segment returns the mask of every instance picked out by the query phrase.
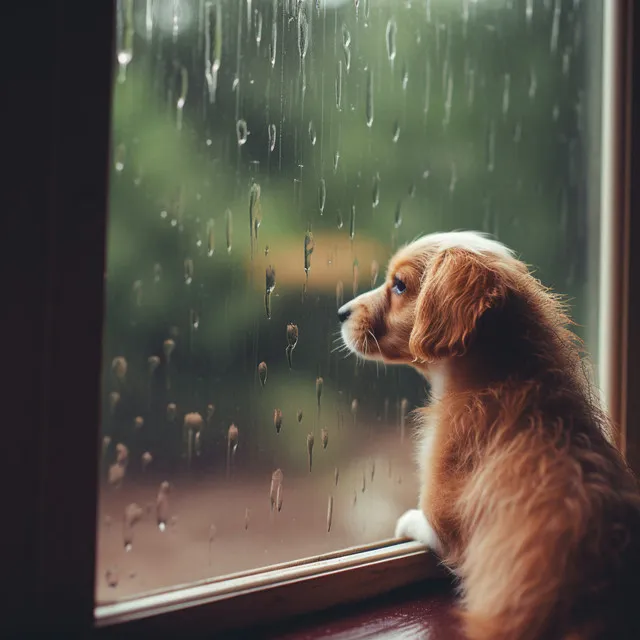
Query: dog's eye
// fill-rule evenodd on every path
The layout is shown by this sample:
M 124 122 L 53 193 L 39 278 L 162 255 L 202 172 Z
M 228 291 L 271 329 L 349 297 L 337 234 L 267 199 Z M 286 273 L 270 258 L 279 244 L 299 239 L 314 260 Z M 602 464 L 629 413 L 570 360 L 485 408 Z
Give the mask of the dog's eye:
M 400 295 L 404 293 L 406 289 L 406 287 L 405 283 L 398 278 L 394 276 L 392 291 L 397 294 Z

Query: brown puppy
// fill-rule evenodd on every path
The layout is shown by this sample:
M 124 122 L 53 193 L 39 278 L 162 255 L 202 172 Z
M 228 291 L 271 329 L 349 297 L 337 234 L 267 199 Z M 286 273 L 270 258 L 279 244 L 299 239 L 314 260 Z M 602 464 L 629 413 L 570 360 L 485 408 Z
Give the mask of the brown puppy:
M 639 485 L 610 441 L 610 425 L 590 387 L 580 355 L 580 346 L 560 300 L 546 289 L 506 247 L 478 233 L 458 232 L 429 235 L 401 249 L 391 260 L 384 284 L 344 305 L 339 311 L 344 343 L 353 351 L 368 358 L 413 366 L 430 381 L 432 403 L 419 411 L 421 490 L 419 509 L 407 511 L 397 522 L 396 536 L 413 538 L 430 546 L 461 577 L 462 605 L 460 613 L 468 637 L 474 640 L 514 640 L 566 638 L 640 638 L 640 502 Z

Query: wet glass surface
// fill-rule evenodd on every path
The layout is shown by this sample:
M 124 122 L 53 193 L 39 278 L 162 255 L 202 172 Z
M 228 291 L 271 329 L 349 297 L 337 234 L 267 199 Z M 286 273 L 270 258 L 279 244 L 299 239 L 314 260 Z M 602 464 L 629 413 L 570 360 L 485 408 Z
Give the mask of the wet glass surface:
M 340 349 L 336 308 L 382 280 L 387 260 L 398 246 L 426 232 L 467 228 L 487 231 L 516 249 L 546 283 L 572 298 L 573 314 L 593 352 L 596 330 L 599 203 L 600 67 L 600 3 L 575 0 L 161 0 L 118 1 L 116 78 L 114 93 L 102 414 L 96 599 L 101 602 L 389 538 L 398 515 L 415 504 L 418 488 L 414 471 L 409 411 L 425 401 L 425 382 L 410 370 L 360 362 Z

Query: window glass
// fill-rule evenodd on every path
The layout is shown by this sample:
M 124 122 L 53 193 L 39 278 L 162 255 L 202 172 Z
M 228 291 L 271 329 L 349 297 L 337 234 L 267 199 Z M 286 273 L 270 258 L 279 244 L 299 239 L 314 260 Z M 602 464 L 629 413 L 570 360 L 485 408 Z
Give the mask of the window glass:
M 412 370 L 356 361 L 340 349 L 336 307 L 384 279 L 386 262 L 398 246 L 428 232 L 466 228 L 487 231 L 517 250 L 546 283 L 572 298 L 574 314 L 590 347 L 596 330 L 599 197 L 601 3 L 576 0 L 119 0 L 114 92 L 104 355 L 96 598 L 99 602 L 391 538 L 396 518 L 417 502 L 418 484 L 414 469 L 411 410 L 425 401 L 427 386 Z

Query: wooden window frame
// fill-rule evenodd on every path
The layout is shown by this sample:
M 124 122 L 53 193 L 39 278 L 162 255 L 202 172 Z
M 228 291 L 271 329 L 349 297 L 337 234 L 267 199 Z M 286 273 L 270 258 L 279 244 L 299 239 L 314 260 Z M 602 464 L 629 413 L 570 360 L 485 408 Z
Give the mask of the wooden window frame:
M 5 239 L 9 264 L 5 298 L 5 358 L 11 393 L 4 404 L 5 500 L 5 575 L 3 597 L 7 612 L 2 628 L 21 632 L 52 630 L 85 636 L 177 630 L 190 634 L 204 627 L 210 633 L 248 622 L 259 623 L 375 595 L 412 582 L 443 575 L 434 558 L 420 545 L 390 541 L 235 576 L 234 583 L 215 580 L 140 598 L 125 606 L 100 607 L 94 619 L 100 396 L 105 247 L 107 229 L 109 145 L 115 3 L 72 0 L 38 5 L 36 17 L 32 3 L 12 3 L 6 23 L 14 26 L 16 56 L 5 80 L 13 98 L 5 101 L 4 152 L 14 165 L 10 181 L 2 190 L 9 224 Z M 640 333 L 629 329 L 639 326 L 640 255 L 632 250 L 640 239 L 640 221 L 631 215 L 637 205 L 640 185 L 632 181 L 640 153 L 635 112 L 638 82 L 633 47 L 639 14 L 632 0 L 615 0 L 608 16 L 611 26 L 605 48 L 610 76 L 605 75 L 606 163 L 603 167 L 603 203 L 610 216 L 602 237 L 601 284 L 604 326 L 601 335 L 602 382 L 611 412 L 619 427 L 618 440 L 634 470 L 640 471 L 640 392 L 640 365 Z

